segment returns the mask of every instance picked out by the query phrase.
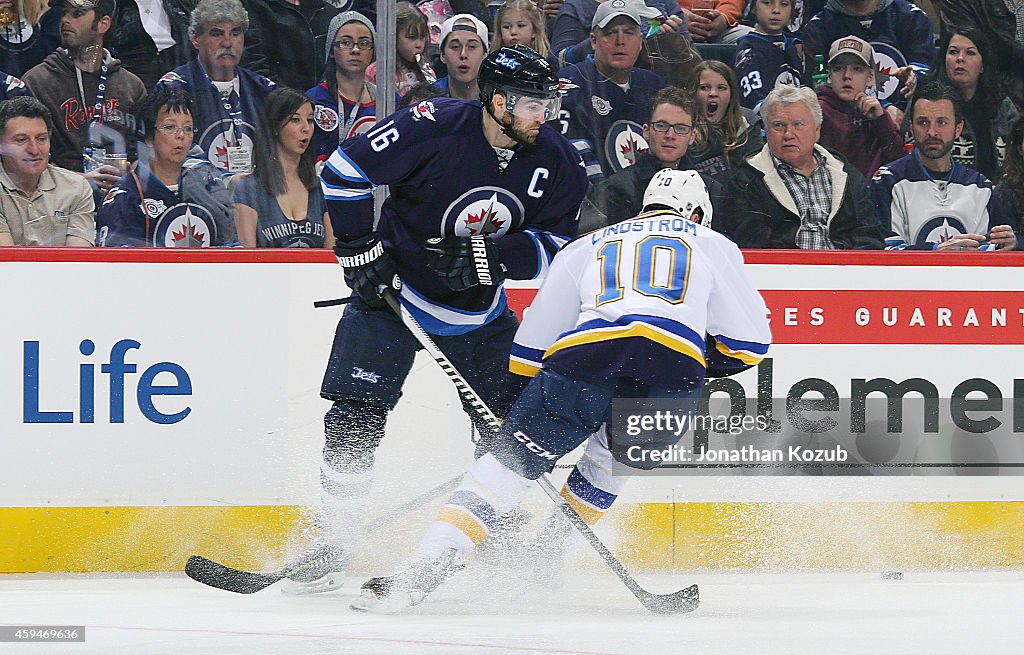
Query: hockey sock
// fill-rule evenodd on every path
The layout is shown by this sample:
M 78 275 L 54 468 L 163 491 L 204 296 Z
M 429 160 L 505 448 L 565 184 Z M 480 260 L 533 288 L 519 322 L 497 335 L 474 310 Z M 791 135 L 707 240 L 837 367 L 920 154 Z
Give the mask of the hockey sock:
M 613 504 L 625 484 L 625 479 L 614 476 L 612 469 L 614 458 L 607 446 L 605 428 L 603 427 L 588 439 L 583 457 L 577 463 L 562 489 L 561 494 L 579 515 L 591 525 L 595 524 Z
M 532 481 L 517 474 L 503 465 L 492 455 L 488 453 L 475 461 L 468 470 L 460 486 L 440 510 L 435 520 L 429 527 L 416 552 L 416 557 L 434 559 L 450 547 L 464 554 L 471 553 L 483 542 L 495 527 L 497 518 L 518 505 L 532 485 Z

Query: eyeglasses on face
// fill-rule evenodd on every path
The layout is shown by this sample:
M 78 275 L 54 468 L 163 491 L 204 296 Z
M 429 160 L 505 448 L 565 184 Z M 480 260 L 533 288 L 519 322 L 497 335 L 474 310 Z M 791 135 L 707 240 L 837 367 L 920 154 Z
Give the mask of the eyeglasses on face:
M 661 133 L 667 133 L 670 128 L 675 132 L 675 134 L 684 136 L 689 134 L 693 130 L 692 125 L 679 123 L 677 124 L 671 124 L 665 121 L 656 121 L 650 124 L 655 131 Z
M 159 126 L 156 129 L 161 132 L 168 135 L 176 135 L 180 133 L 191 137 L 195 132 L 195 128 L 191 126 L 180 126 L 168 124 Z
M 344 38 L 332 42 L 333 48 L 347 51 L 353 49 L 358 46 L 359 50 L 367 50 L 372 49 L 373 45 L 372 41 L 369 39 L 361 39 L 357 41 L 347 37 L 342 37 Z

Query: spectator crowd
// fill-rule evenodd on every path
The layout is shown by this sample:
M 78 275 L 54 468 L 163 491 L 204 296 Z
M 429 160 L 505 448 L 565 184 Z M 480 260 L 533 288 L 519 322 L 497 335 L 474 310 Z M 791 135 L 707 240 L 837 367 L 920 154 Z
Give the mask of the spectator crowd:
M 560 113 L 551 122 L 583 159 L 590 185 L 581 213 L 580 233 L 623 220 L 638 212 L 646 185 L 660 169 L 696 170 L 709 188 L 717 229 L 744 248 L 993 251 L 1020 250 L 1024 211 L 1024 0 L 745 0 L 430 0 L 395 3 L 395 32 L 377 31 L 377 4 L 368 0 L 0 0 L 0 246 L 331 247 L 335 240 L 317 175 L 341 142 L 372 130 L 381 92 L 405 108 L 441 96 L 479 102 L 478 70 L 487 53 L 516 44 L 530 46 L 556 66 L 564 88 Z M 375 59 L 382 46 L 395 57 L 395 78 L 381 80 Z

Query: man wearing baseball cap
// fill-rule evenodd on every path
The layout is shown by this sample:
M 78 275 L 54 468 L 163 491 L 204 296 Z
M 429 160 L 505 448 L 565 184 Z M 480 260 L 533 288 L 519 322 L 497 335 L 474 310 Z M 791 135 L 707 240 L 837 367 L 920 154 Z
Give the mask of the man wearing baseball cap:
M 551 51 L 558 60 L 558 64 L 563 67 L 573 63 L 580 63 L 593 53 L 589 36 L 596 12 L 606 3 L 595 0 L 564 0 L 564 10 L 560 11 L 554 28 L 551 33 Z M 646 5 L 646 10 L 641 10 L 642 29 L 647 37 L 656 33 L 674 31 L 689 39 L 689 33 L 679 5 L 675 0 L 636 0 L 642 6 Z M 548 0 L 548 9 L 555 2 L 562 4 L 560 0 Z M 652 18 L 659 18 L 653 23 L 647 22 Z M 655 26 L 661 21 L 660 27 Z
M 823 86 L 819 92 L 819 101 L 824 115 L 819 143 L 844 155 L 869 179 L 882 164 L 899 158 L 904 155 L 903 139 L 898 126 L 884 110 L 876 95 L 874 83 L 874 53 L 871 45 L 857 36 L 851 35 L 834 40 L 829 51 L 829 85 Z
M 590 39 L 594 55 L 579 63 L 570 65 L 557 72 L 559 77 L 571 83 L 562 104 L 561 132 L 573 142 L 584 158 L 591 182 L 630 166 L 649 149 L 642 127 L 651 96 L 667 84 L 660 76 L 648 70 L 634 67 L 643 46 L 644 28 L 652 10 L 638 0 L 607 0 L 597 8 L 592 21 Z
M 447 67 L 449 75 L 438 80 L 434 85 L 445 95 L 460 99 L 477 100 L 481 96 L 477 78 L 480 66 L 488 50 L 488 30 L 484 23 L 471 14 L 459 14 L 447 19 L 441 26 L 440 59 Z

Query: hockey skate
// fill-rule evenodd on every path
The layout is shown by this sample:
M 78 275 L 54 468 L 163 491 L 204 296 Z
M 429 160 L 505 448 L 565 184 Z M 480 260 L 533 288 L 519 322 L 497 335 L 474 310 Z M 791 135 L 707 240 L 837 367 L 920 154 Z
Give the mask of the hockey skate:
M 466 565 L 462 556 L 454 549 L 449 549 L 433 560 L 424 559 L 414 562 L 396 575 L 372 578 L 362 585 L 359 597 L 350 604 L 351 609 L 358 611 L 380 613 L 395 613 L 419 604 L 446 580 L 464 569 Z
M 529 544 L 524 531 L 531 518 L 530 512 L 517 507 L 498 518 L 487 537 L 477 550 L 475 557 L 476 561 L 489 565 L 501 567 L 515 567 L 521 560 L 523 551 Z
M 315 543 L 309 548 L 288 561 L 285 566 L 286 576 L 281 585 L 282 593 L 293 595 L 307 595 L 334 591 L 341 586 L 345 576 L 344 572 L 352 558 L 352 554 L 341 547 L 321 541 Z
M 554 512 L 544 518 L 533 541 L 526 546 L 525 553 L 527 585 L 542 586 L 546 588 L 558 588 L 562 586 L 566 561 L 575 544 L 575 527 L 559 512 Z

